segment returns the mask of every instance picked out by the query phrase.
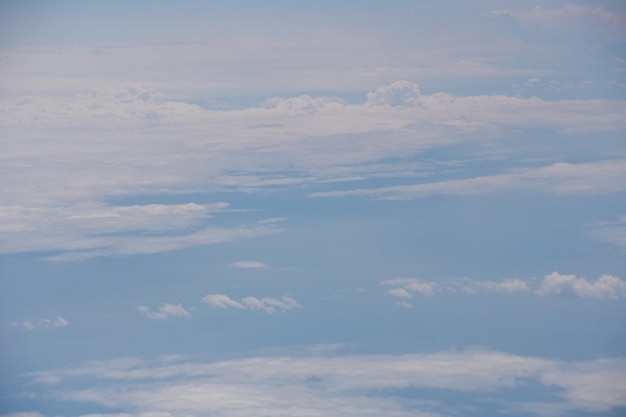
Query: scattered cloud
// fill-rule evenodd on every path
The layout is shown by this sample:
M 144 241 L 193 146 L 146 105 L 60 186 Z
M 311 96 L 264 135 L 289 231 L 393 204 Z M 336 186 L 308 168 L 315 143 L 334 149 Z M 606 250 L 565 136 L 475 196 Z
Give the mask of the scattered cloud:
M 164 319 L 174 317 L 189 317 L 190 313 L 180 304 L 173 304 L 165 303 L 156 311 L 151 310 L 149 307 L 141 305 L 136 307 L 136 310 L 148 318 L 153 319 Z
M 588 281 L 587 279 L 573 275 L 566 275 L 555 272 L 545 276 L 536 293 L 540 295 L 559 294 L 572 294 L 580 297 L 618 300 L 626 297 L 626 282 L 612 275 L 603 275 L 594 282 Z
M 232 308 L 244 310 L 261 310 L 268 314 L 273 314 L 279 311 L 283 312 L 292 310 L 301 307 L 294 298 L 283 296 L 279 299 L 268 297 L 258 298 L 250 296 L 244 297 L 239 301 L 234 300 L 228 296 L 223 294 L 209 294 L 202 298 L 202 302 L 211 306 L 214 307 L 223 309 Z
M 420 294 L 429 296 L 433 295 L 437 288 L 437 284 L 433 282 L 428 282 L 413 278 L 396 278 L 388 280 L 382 281 L 380 285 L 393 286 L 398 286 L 398 288 L 390 290 L 389 293 L 395 296 L 403 298 L 412 298 L 413 294 Z M 403 290 L 405 291 L 398 291 Z
M 249 415 L 306 417 L 351 416 L 372 416 L 387 415 L 399 417 L 448 415 L 456 407 L 470 406 L 474 399 L 480 400 L 485 394 L 505 390 L 510 393 L 531 383 L 558 389 L 552 393 L 542 397 L 539 403 L 530 398 L 527 403 L 507 404 L 506 400 L 494 405 L 500 407 L 543 405 L 544 409 L 555 407 L 570 413 L 607 412 L 626 405 L 626 383 L 623 378 L 626 367 L 626 359 L 619 357 L 573 362 L 518 355 L 475 348 L 458 351 L 396 355 L 283 356 L 253 357 L 220 362 L 190 362 L 162 363 L 158 361 L 133 360 L 93 362 L 82 368 L 35 373 L 30 375 L 35 381 L 57 381 L 46 390 L 54 398 L 65 401 L 93 403 L 122 410 L 132 410 L 136 413 L 170 413 L 174 415 L 236 417 Z M 432 400 L 432 389 L 471 394 L 467 404 L 441 403 Z M 76 390 L 71 381 L 78 378 L 99 380 L 88 389 Z M 411 389 L 411 402 L 401 394 L 404 389 Z
M 45 329 L 56 328 L 60 328 L 69 326 L 70 322 L 66 319 L 58 315 L 55 319 L 43 319 L 35 321 L 14 321 L 10 323 L 11 326 L 16 327 L 21 327 L 30 330 Z
M 379 285 L 393 287 L 386 292 L 399 300 L 397 304 L 408 309 L 412 306 L 409 300 L 417 295 L 430 296 L 437 294 L 465 294 L 496 293 L 505 294 L 526 293 L 540 295 L 548 295 L 571 294 L 583 298 L 592 298 L 616 300 L 626 299 L 626 281 L 611 275 L 603 275 L 594 282 L 571 275 L 561 275 L 557 271 L 545 276 L 538 284 L 536 279 L 525 280 L 513 279 L 498 281 L 476 280 L 469 278 L 454 278 L 442 280 L 437 282 L 431 281 L 425 281 L 415 278 L 397 278 L 381 281 Z
M 270 267 L 266 264 L 262 262 L 258 261 L 238 261 L 240 262 L 235 262 L 230 264 L 231 266 L 235 268 L 248 269 L 269 269 Z

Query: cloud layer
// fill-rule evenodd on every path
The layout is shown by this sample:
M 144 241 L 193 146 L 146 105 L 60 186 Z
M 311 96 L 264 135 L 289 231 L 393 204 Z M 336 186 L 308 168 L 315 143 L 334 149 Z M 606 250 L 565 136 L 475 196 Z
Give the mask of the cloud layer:
M 508 403 L 506 399 L 493 404 L 495 412 L 512 411 L 517 406 L 533 415 L 557 415 L 562 412 L 609 412 L 612 408 L 626 406 L 626 386 L 622 377 L 626 369 L 624 358 L 613 358 L 576 362 L 559 361 L 470 348 L 464 351 L 398 355 L 288 356 L 254 357 L 214 363 L 179 361 L 153 363 L 138 359 L 92 363 L 82 368 L 30 374 L 34 380 L 54 385 L 48 386 L 51 397 L 62 401 L 87 402 L 128 411 L 132 417 L 154 413 L 173 415 L 230 417 L 249 416 L 331 417 L 339 414 L 349 416 L 442 416 L 472 404 L 472 400 L 444 404 L 429 400 L 429 393 L 420 389 L 452 391 L 471 394 L 471 398 L 480 399 L 487 393 L 505 391 L 512 392 L 531 383 L 540 384 L 543 388 L 552 387 L 555 391 L 539 400 L 531 398 Z M 102 383 L 87 389 L 77 390 L 63 385 L 77 379 L 88 381 L 98 380 Z M 413 390 L 410 399 L 401 393 L 407 389 Z M 532 412 L 534 407 L 544 410 L 543 414 Z
M 395 178 L 405 184 L 407 176 L 424 178 L 418 184 L 381 187 L 352 188 L 315 192 L 313 197 L 359 195 L 388 199 L 408 199 L 437 194 L 452 195 L 473 195 L 511 191 L 538 192 L 556 195 L 583 194 L 606 194 L 623 192 L 626 181 L 626 164 L 617 154 L 614 158 L 576 163 L 563 162 L 511 169 L 487 175 L 459 172 L 446 181 L 430 179 L 442 166 L 409 161 L 399 164 L 384 162 L 396 158 L 408 159 L 428 150 L 447 148 L 454 145 L 483 145 L 479 137 L 489 138 L 491 145 L 505 139 L 507 130 L 528 126 L 559 131 L 565 135 L 587 132 L 612 132 L 626 129 L 623 116 L 626 106 L 623 100 L 573 100 L 553 101 L 505 96 L 454 96 L 443 92 L 424 96 L 415 82 L 399 81 L 373 89 L 363 103 L 348 103 L 337 97 L 303 95 L 286 98 L 270 98 L 263 104 L 240 109 L 214 110 L 169 97 L 145 86 L 118 86 L 67 97 L 51 93 L 28 99 L 5 98 L 0 113 L 3 152 L 1 173 L 5 179 L 0 204 L 0 253 L 40 251 L 58 252 L 48 257 L 52 260 L 78 260 L 92 257 L 164 252 L 199 245 L 230 241 L 276 232 L 276 228 L 251 224 L 234 229 L 208 226 L 208 220 L 229 212 L 228 202 L 202 204 L 192 201 L 176 204 L 153 203 L 124 205 L 111 202 L 146 195 L 168 198 L 180 194 L 204 194 L 220 191 L 256 192 L 289 188 L 353 182 L 379 178 Z

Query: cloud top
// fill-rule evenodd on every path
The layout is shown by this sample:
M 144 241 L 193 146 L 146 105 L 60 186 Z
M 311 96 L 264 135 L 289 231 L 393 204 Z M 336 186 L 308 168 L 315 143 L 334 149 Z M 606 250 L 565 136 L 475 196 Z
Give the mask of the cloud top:
M 367 94 L 367 103 L 372 106 L 412 107 L 416 107 L 419 105 L 421 93 L 417 84 L 407 81 L 397 81 L 389 85 L 378 87 L 374 91 Z
M 21 327 L 28 330 L 48 329 L 53 328 L 61 328 L 69 326 L 70 322 L 66 319 L 58 315 L 55 319 L 43 319 L 36 321 L 31 321 L 29 320 L 20 322 L 16 321 L 11 322 L 10 325 L 14 327 Z
M 534 280 L 509 279 L 500 281 L 476 280 L 469 278 L 455 278 L 439 281 L 426 281 L 416 278 L 397 278 L 381 281 L 380 286 L 393 287 L 386 292 L 398 300 L 397 304 L 404 307 L 412 307 L 408 301 L 418 295 L 425 296 L 432 296 L 436 294 L 473 294 L 488 293 L 511 294 L 523 293 L 541 296 L 556 295 L 564 295 L 568 294 L 583 298 L 594 298 L 604 300 L 619 300 L 626 299 L 626 281 L 611 275 L 603 275 L 595 281 L 591 281 L 585 278 L 554 272 L 545 276 L 539 284 Z
M 189 317 L 190 313 L 179 303 L 175 304 L 166 303 L 160 306 L 158 310 L 154 311 L 148 307 L 143 305 L 136 307 L 136 310 L 145 316 L 150 319 L 165 319 L 173 317 Z
M 208 294 L 202 298 L 202 302 L 212 307 L 224 309 L 233 308 L 243 310 L 261 310 L 268 314 L 273 314 L 278 311 L 283 312 L 292 310 L 301 307 L 296 300 L 291 297 L 281 295 L 280 299 L 269 297 L 258 298 L 250 296 L 244 297 L 239 301 L 234 300 L 228 296 L 223 294 Z

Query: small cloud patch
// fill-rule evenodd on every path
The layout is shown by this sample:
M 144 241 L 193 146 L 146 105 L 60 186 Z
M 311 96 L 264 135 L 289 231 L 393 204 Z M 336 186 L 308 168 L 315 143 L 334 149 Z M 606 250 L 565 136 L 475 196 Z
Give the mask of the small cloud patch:
M 282 296 L 280 299 L 269 297 L 258 298 L 250 296 L 242 298 L 239 302 L 223 294 L 209 294 L 202 298 L 202 302 L 216 308 L 226 309 L 229 308 L 233 308 L 243 310 L 261 310 L 268 314 L 273 314 L 279 311 L 283 312 L 292 310 L 301 307 L 295 299 L 287 296 Z
M 150 319 L 164 319 L 174 317 L 189 317 L 190 313 L 180 304 L 171 304 L 167 303 L 162 305 L 159 309 L 155 311 L 146 306 L 141 305 L 141 306 L 136 307 L 136 310 L 145 316 Z

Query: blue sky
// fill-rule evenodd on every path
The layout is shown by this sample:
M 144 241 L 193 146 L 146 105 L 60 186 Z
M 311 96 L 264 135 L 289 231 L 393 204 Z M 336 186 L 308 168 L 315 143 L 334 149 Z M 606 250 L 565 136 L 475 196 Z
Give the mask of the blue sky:
M 354 2 L 179 2 L 5 1 L 0 6 L 0 339 L 0 417 L 149 417 L 516 416 L 620 416 L 626 411 L 626 7 L 617 1 Z

